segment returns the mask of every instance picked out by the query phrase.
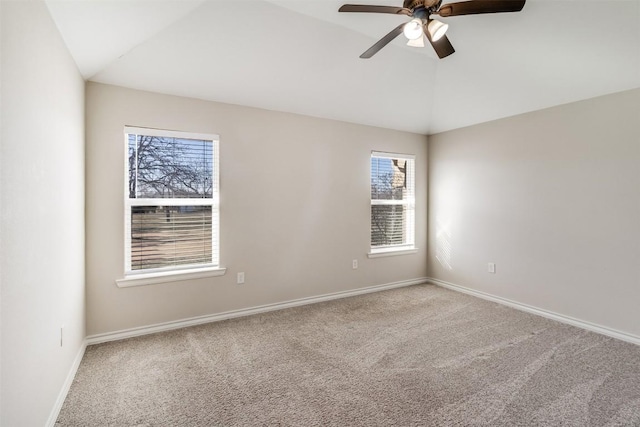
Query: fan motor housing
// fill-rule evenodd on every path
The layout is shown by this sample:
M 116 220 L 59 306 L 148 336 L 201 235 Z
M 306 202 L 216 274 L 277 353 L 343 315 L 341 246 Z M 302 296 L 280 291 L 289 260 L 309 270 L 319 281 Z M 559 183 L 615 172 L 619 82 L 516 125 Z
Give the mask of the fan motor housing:
M 426 9 L 437 9 L 438 4 L 441 3 L 441 0 L 404 0 L 403 7 L 408 9 L 413 10 L 417 8 L 423 7 Z

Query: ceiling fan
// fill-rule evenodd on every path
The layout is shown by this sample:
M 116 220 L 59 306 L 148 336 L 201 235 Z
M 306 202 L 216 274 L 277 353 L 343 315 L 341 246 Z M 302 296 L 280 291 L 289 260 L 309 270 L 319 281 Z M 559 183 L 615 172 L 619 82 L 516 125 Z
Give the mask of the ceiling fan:
M 401 15 L 405 15 L 414 19 L 396 27 L 362 54 L 359 58 L 370 58 L 399 35 L 403 33 L 409 39 L 408 46 L 424 47 L 423 36 L 426 36 L 439 58 L 443 58 L 453 54 L 455 50 L 445 34 L 448 28 L 447 24 L 432 18 L 432 14 L 442 17 L 446 17 L 475 14 L 510 12 L 517 12 L 522 10 L 527 0 L 470 0 L 442 5 L 442 0 L 404 0 L 402 7 L 371 5 L 364 5 L 346 4 L 340 7 L 339 12 L 352 12 L 381 13 Z

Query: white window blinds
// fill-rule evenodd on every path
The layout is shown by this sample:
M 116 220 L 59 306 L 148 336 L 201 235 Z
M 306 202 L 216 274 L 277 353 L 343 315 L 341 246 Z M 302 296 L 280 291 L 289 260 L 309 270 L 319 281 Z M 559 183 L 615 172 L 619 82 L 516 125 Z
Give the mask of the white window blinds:
M 127 273 L 184 269 L 198 267 L 217 266 L 219 261 L 218 235 L 219 227 L 218 136 L 126 127 L 125 132 L 125 141 L 127 149 L 125 203 L 125 269 Z
M 372 252 L 381 251 L 388 249 L 413 248 L 415 239 L 415 157 L 411 155 L 377 152 L 372 152 L 371 159 L 371 246 Z

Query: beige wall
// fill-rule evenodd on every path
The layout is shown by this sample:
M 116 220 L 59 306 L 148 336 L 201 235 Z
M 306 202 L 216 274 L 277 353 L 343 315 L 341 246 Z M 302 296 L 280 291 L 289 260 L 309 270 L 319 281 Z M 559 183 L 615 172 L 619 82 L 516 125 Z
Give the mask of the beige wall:
M 1 208 L 0 273 L 1 293 L 1 426 L 43 426 L 52 413 L 63 385 L 82 346 L 85 335 L 84 254 L 84 83 L 59 34 L 44 3 L 39 1 L 2 1 L 1 44 L 1 154 L 0 180 Z M 64 345 L 60 347 L 60 327 L 65 324 Z
M 87 334 L 93 335 L 283 301 L 422 277 L 426 276 L 426 181 L 427 152 L 425 136 L 308 117 L 145 92 L 88 82 L 86 100 L 87 160 Z M 221 264 L 227 268 L 226 276 L 128 288 L 118 288 L 114 281 L 124 275 L 124 194 L 124 153 L 123 130 L 125 125 L 220 134 L 221 204 Z M 371 259 L 366 257 L 369 247 L 369 163 L 372 149 L 415 154 L 417 169 L 417 254 Z M 245 285 L 235 284 L 237 272 L 246 272 Z M 352 270 L 351 259 L 359 259 L 359 269 Z
M 429 137 L 429 275 L 435 278 L 631 334 L 640 336 L 640 140 L 640 90 L 632 90 L 443 133 Z M 496 274 L 487 273 L 488 262 L 496 262 Z

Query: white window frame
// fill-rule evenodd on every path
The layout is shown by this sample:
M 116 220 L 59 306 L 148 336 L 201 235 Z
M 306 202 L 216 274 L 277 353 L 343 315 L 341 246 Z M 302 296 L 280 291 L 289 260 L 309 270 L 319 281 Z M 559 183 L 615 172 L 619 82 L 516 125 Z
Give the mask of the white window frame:
M 402 200 L 394 200 L 372 199 L 370 188 L 371 206 L 390 205 L 396 205 L 405 206 L 406 216 L 404 233 L 406 237 L 405 243 L 385 246 L 372 246 L 370 241 L 370 250 L 368 254 L 368 258 L 372 258 L 410 254 L 417 253 L 418 249 L 415 245 L 415 155 L 398 153 L 376 151 L 372 151 L 369 161 L 370 168 L 369 172 L 370 182 L 372 173 L 371 166 L 371 159 L 376 158 L 399 159 L 408 160 L 406 173 L 407 179 L 408 194 L 406 198 Z M 369 226 L 371 227 L 373 219 L 370 217 Z
M 196 133 L 149 128 L 125 126 L 124 131 L 124 207 L 125 211 L 124 220 L 124 237 L 125 247 L 124 278 L 116 280 L 116 284 L 120 287 L 126 287 L 178 281 L 223 275 L 227 270 L 220 266 L 219 259 L 220 252 L 219 239 L 220 232 L 219 227 L 220 200 L 219 191 L 219 135 L 213 134 Z M 212 141 L 212 165 L 213 169 L 212 198 L 194 198 L 129 198 L 129 138 L 132 134 L 158 137 L 191 139 Z M 207 264 L 186 264 L 178 267 L 137 270 L 131 270 L 131 208 L 135 206 L 211 206 L 212 214 L 212 262 Z

